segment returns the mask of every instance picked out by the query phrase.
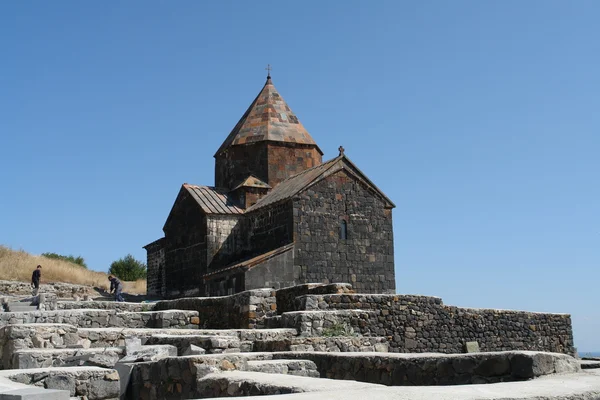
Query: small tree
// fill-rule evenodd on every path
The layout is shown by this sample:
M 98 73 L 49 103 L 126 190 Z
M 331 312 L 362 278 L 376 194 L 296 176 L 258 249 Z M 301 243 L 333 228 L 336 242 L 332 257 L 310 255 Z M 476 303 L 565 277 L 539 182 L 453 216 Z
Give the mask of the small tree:
M 123 280 L 128 281 L 134 281 L 140 279 L 146 278 L 147 271 L 146 268 L 146 264 L 142 262 L 137 260 L 129 253 L 128 255 L 112 263 L 109 270 L 109 273 Z

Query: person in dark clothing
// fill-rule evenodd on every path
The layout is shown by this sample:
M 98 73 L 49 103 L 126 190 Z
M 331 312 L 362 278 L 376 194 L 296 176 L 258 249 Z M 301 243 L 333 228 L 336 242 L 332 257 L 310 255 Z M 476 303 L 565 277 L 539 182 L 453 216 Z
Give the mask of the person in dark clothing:
M 122 290 L 122 285 L 121 281 L 117 278 L 111 275 L 110 274 L 108 278 L 111 283 L 110 289 L 110 293 L 115 293 L 115 301 L 118 302 L 123 302 L 124 300 L 121 294 Z
M 38 265 L 36 269 L 34 270 L 32 274 L 31 285 L 33 289 L 32 294 L 34 296 L 38 295 L 41 276 L 41 272 L 42 266 Z

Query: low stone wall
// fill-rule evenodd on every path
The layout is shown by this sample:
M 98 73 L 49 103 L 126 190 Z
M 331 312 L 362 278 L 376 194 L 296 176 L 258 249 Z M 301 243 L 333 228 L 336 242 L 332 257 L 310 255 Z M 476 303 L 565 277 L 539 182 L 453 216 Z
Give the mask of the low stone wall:
M 388 344 L 386 338 L 366 337 L 298 337 L 281 340 L 266 340 L 254 342 L 253 351 L 258 352 L 279 352 L 283 351 L 316 352 L 388 352 Z
M 130 328 L 78 328 L 77 333 L 81 341 L 80 344 L 86 348 L 108 347 L 117 346 L 125 346 L 125 338 L 132 337 L 142 339 L 142 343 L 146 344 L 146 339 L 154 335 L 176 335 L 185 336 L 190 335 L 211 334 L 206 332 L 195 329 L 150 329 L 146 328 L 142 329 L 138 328 L 134 329 Z M 225 336 L 237 338 L 236 332 L 225 332 L 221 335 Z
M 3 349 L 2 358 L 2 369 L 13 369 L 13 355 L 16 351 L 24 349 L 51 349 L 56 347 L 73 346 L 81 345 L 76 326 L 64 324 L 26 324 L 24 325 L 11 325 L 0 328 L 0 343 Z
M 46 323 L 55 324 L 68 324 L 80 327 L 92 327 L 96 328 L 103 327 L 144 328 L 185 328 L 190 329 L 198 327 L 198 312 L 186 310 L 175 310 L 156 312 L 119 312 L 111 310 L 80 309 L 75 310 L 36 311 L 11 313 L 11 312 L 0 313 L 0 326 L 11 324 Z
M 62 367 L 88 365 L 105 366 L 105 361 L 108 360 L 114 363 L 125 355 L 125 349 L 122 347 L 109 347 L 101 349 L 63 348 L 27 349 L 23 349 L 15 351 L 12 356 L 11 369 L 24 369 L 39 368 Z M 94 356 L 99 357 L 97 361 Z
M 238 370 L 245 370 L 247 366 L 247 357 L 240 355 L 224 354 L 222 355 L 175 357 L 168 358 L 152 362 L 136 363 L 133 367 L 130 379 L 130 398 L 135 399 L 189 399 L 206 397 L 204 392 L 198 389 L 197 383 L 200 378 L 214 372 Z
M 142 312 L 153 311 L 154 303 L 139 303 L 125 302 L 103 301 L 58 301 L 55 308 L 61 310 L 74 309 L 72 310 L 81 309 L 115 310 L 122 312 Z
M 40 286 L 40 293 L 50 293 L 54 294 L 59 298 L 71 298 L 76 296 L 82 298 L 85 296 L 97 296 L 98 292 L 91 287 L 87 286 L 64 283 L 42 283 Z M 0 280 L 0 296 L 31 296 L 32 290 L 30 283 L 19 281 L 10 281 Z
M 304 311 L 290 312 L 282 314 L 281 319 L 282 326 L 296 329 L 300 336 L 321 336 L 339 332 L 346 335 L 359 334 L 366 336 L 377 336 L 375 335 L 370 335 L 366 326 L 372 321 L 377 320 L 378 313 L 375 311 L 353 310 L 334 310 L 330 311 Z
M 154 310 L 168 310 L 172 309 L 197 311 L 199 315 L 201 328 L 220 329 L 265 328 L 265 318 L 276 315 L 277 310 L 275 291 L 271 289 L 256 289 L 224 297 L 186 298 L 160 301 L 155 304 Z
M 277 311 L 279 315 L 285 312 L 297 311 L 298 310 L 295 305 L 295 299 L 300 296 L 311 294 L 331 294 L 354 293 L 350 284 L 342 283 L 327 284 L 317 283 L 309 283 L 311 284 L 306 284 L 289 287 L 281 289 L 276 292 Z
M 360 354 L 307 352 L 305 353 L 296 352 L 292 353 L 273 353 L 273 359 L 301 359 L 315 362 L 322 378 L 343 379 L 395 386 L 415 386 L 479 384 L 525 380 L 554 373 L 570 373 L 580 371 L 579 363 L 571 356 L 553 353 L 531 352 L 498 352 L 463 354 L 425 354 L 421 355 L 409 354 L 378 354 L 372 353 Z
M 11 371 L 5 371 L 7 378 L 15 382 L 49 389 L 68 390 L 71 397 L 85 398 L 91 400 L 115 400 L 119 398 L 120 394 L 120 385 L 119 376 L 116 370 L 89 367 L 74 367 L 70 368 L 34 369 L 20 372 L 19 370 Z
M 240 340 L 234 336 L 220 336 L 220 337 L 201 335 L 166 335 L 158 334 L 147 337 L 145 345 L 172 345 L 176 347 L 179 355 L 183 355 L 183 352 L 191 345 L 199 346 L 206 351 L 206 354 L 237 353 L 241 352 L 240 345 Z
M 336 294 L 332 295 L 309 295 L 298 297 L 295 305 L 298 309 L 317 310 L 325 313 L 337 310 L 369 310 L 374 314 L 364 323 L 352 323 L 353 328 L 365 336 L 386 336 L 390 343 L 390 351 L 399 352 L 425 352 L 462 353 L 466 342 L 477 341 L 482 351 L 532 350 L 574 354 L 572 328 L 570 315 L 487 309 L 470 309 L 443 305 L 441 299 L 434 297 L 418 296 L 353 294 Z M 297 323 L 291 326 L 282 319 L 283 326 L 297 327 Z M 309 329 L 302 330 L 308 333 Z

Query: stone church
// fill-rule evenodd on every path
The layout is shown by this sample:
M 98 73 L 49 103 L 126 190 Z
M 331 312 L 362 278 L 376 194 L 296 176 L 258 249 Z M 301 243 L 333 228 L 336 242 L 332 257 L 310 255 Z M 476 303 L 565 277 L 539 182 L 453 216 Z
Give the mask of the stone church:
M 163 227 L 164 237 L 146 245 L 148 272 L 148 294 L 168 298 L 191 296 L 220 296 L 258 288 L 279 288 L 306 283 L 351 283 L 358 293 L 395 293 L 395 284 L 392 221 L 393 202 L 359 170 L 340 146 L 338 157 L 322 162 L 323 152 L 275 88 L 269 73 L 265 85 L 215 153 L 215 186 L 205 186 L 183 183 Z

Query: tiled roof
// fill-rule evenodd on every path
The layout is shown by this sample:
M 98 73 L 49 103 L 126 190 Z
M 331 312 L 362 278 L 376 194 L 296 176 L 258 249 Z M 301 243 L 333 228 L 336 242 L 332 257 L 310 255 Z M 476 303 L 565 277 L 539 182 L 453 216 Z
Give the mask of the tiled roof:
M 215 154 L 215 156 L 230 146 L 246 144 L 261 141 L 271 141 L 317 145 L 313 139 L 275 88 L 269 76 L 263 88 Z
M 341 155 L 320 165 L 310 168 L 281 182 L 270 192 L 262 198 L 254 205 L 247 209 L 246 213 L 253 211 L 277 202 L 291 198 L 322 178 L 341 169 L 346 169 L 360 180 L 385 202 L 387 207 L 391 208 L 395 207 L 394 203 L 375 185 L 353 164 L 343 153 Z
M 201 207 L 206 214 L 243 214 L 244 210 L 240 208 L 227 196 L 226 192 L 213 187 L 184 184 L 183 186 L 191 195 Z
M 269 189 L 272 187 L 267 183 L 266 183 L 259 179 L 251 175 L 250 175 L 243 181 L 232 189 L 232 191 L 241 187 L 249 187 L 262 188 Z

